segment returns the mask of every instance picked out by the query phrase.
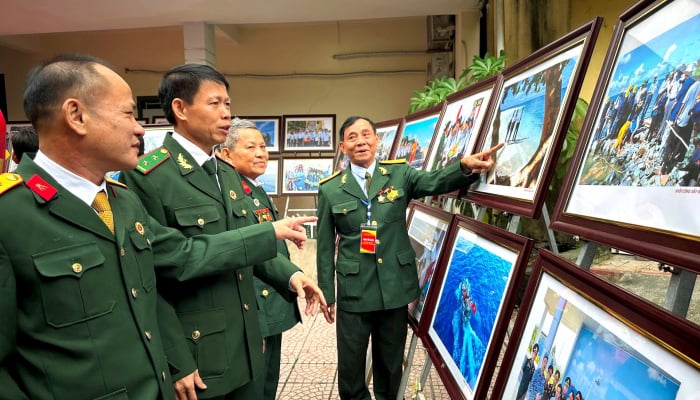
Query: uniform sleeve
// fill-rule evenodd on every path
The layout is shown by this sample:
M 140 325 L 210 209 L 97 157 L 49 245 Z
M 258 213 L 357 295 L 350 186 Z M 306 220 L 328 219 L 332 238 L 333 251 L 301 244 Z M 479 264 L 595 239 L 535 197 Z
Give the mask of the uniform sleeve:
M 206 276 L 254 265 L 275 257 L 277 253 L 268 251 L 271 248 L 276 248 L 276 239 L 274 228 L 271 223 L 258 224 L 213 235 L 200 235 L 187 238 L 178 230 L 160 225 L 155 219 L 149 216 L 149 223 L 154 237 L 151 243 L 153 247 L 154 261 L 157 276 L 183 281 L 199 277 Z
M 23 400 L 28 399 L 12 376 L 11 371 L 15 368 L 15 364 L 12 360 L 16 350 L 17 315 L 16 290 L 16 286 L 13 269 L 8 258 L 7 253 L 4 248 L 0 246 L 0 322 L 0 363 L 0 398 L 11 400 Z
M 319 194 L 317 214 L 318 218 L 316 235 L 317 239 L 317 255 L 316 260 L 317 266 L 318 284 L 323 293 L 328 304 L 335 304 L 335 286 L 334 282 L 335 270 L 335 230 L 331 208 L 324 191 L 320 189 Z
M 290 293 L 289 284 L 292 274 L 302 271 L 288 259 L 278 252 L 277 256 L 269 260 L 259 264 L 254 265 L 254 275 L 268 284 L 275 288 L 277 292 L 286 297 L 286 294 Z
M 186 340 L 182 334 L 183 329 L 173 307 L 162 296 L 158 295 L 157 304 L 157 317 L 163 343 L 164 349 L 173 381 L 176 381 L 192 373 L 197 367 L 196 363 L 189 348 Z
M 429 172 L 419 171 L 407 165 L 404 166 L 404 172 L 407 176 L 407 189 L 410 190 L 410 197 L 415 199 L 431 195 L 435 195 L 447 193 L 463 188 L 467 188 L 479 179 L 479 174 L 474 173 L 468 174 L 461 173 L 460 163 L 454 163 L 443 169 Z

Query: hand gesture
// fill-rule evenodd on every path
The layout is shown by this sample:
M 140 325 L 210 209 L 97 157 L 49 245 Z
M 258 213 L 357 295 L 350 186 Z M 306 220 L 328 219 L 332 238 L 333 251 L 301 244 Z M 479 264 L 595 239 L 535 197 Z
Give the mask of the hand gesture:
M 197 400 L 197 396 L 195 390 L 195 386 L 200 389 L 206 389 L 207 387 L 204 383 L 199 374 L 197 369 L 194 372 L 184 377 L 177 381 L 173 384 L 174 388 L 175 395 L 177 400 Z
M 291 279 L 290 282 L 291 287 L 296 291 L 298 296 L 306 300 L 305 315 L 312 316 L 316 314 L 319 304 L 324 310 L 326 307 L 326 301 L 321 290 L 314 281 L 300 272 L 294 274 Z
M 505 143 L 501 143 L 487 150 L 462 158 L 461 163 L 464 166 L 470 169 L 474 173 L 478 173 L 478 174 L 490 171 L 494 164 L 494 160 L 490 157 L 496 152 L 505 146 Z
M 306 235 L 306 231 L 303 226 L 305 223 L 316 222 L 318 218 L 316 217 L 308 217 L 291 217 L 272 222 L 275 232 L 277 240 L 290 240 L 300 249 L 302 249 L 305 241 L 307 239 Z

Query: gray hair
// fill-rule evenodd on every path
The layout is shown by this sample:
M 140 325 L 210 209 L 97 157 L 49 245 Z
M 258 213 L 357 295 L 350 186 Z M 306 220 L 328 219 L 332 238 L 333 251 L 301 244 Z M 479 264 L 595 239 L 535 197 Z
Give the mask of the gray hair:
M 222 146 L 231 149 L 235 148 L 234 147 L 240 139 L 239 129 L 254 129 L 259 131 L 255 123 L 249 120 L 234 117 L 231 122 L 230 129 L 225 141 Z

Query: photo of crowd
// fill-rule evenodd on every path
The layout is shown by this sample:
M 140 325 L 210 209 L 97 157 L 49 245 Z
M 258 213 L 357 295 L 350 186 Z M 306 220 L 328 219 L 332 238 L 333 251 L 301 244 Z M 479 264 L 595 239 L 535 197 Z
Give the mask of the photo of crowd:
M 333 143 L 334 117 L 285 117 L 285 124 L 284 147 L 284 151 L 298 150 L 302 151 L 309 150 L 334 150 Z
M 427 154 L 439 117 L 439 112 L 437 114 L 406 123 L 395 152 L 394 159 L 405 159 L 414 168 L 421 169 L 426 159 Z
M 333 171 L 333 158 L 322 158 L 318 159 L 283 159 L 283 188 L 282 192 L 285 194 L 300 194 L 317 193 L 320 181 L 325 178 L 331 175 Z

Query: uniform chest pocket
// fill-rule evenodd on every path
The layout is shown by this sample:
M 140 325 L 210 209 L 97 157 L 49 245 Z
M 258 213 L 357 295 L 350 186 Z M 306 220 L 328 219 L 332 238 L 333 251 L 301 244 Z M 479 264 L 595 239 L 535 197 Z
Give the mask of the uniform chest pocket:
M 255 211 L 250 207 L 252 205 L 244 199 L 246 198 L 241 198 L 237 200 L 234 200 L 231 204 L 231 208 L 232 214 L 235 218 L 239 218 L 243 219 L 247 218 L 250 213 Z
M 177 224 L 183 229 L 194 228 L 200 228 L 199 232 L 195 233 L 201 233 L 201 229 L 207 224 L 218 221 L 221 217 L 216 206 L 209 204 L 196 204 L 198 205 L 187 206 L 174 209 L 174 213 Z
M 360 225 L 366 221 L 366 213 L 364 209 L 360 209 L 358 200 L 352 200 L 340 203 L 333 204 L 331 210 L 333 214 L 337 230 L 342 233 L 347 233 L 360 230 Z
M 110 313 L 115 305 L 115 301 L 110 290 L 110 282 L 120 281 L 119 276 L 105 267 L 105 258 L 96 243 L 90 242 L 46 251 L 33 256 L 35 267 L 40 276 L 41 296 L 45 312 L 46 323 L 55 327 L 64 327 L 89 320 Z

